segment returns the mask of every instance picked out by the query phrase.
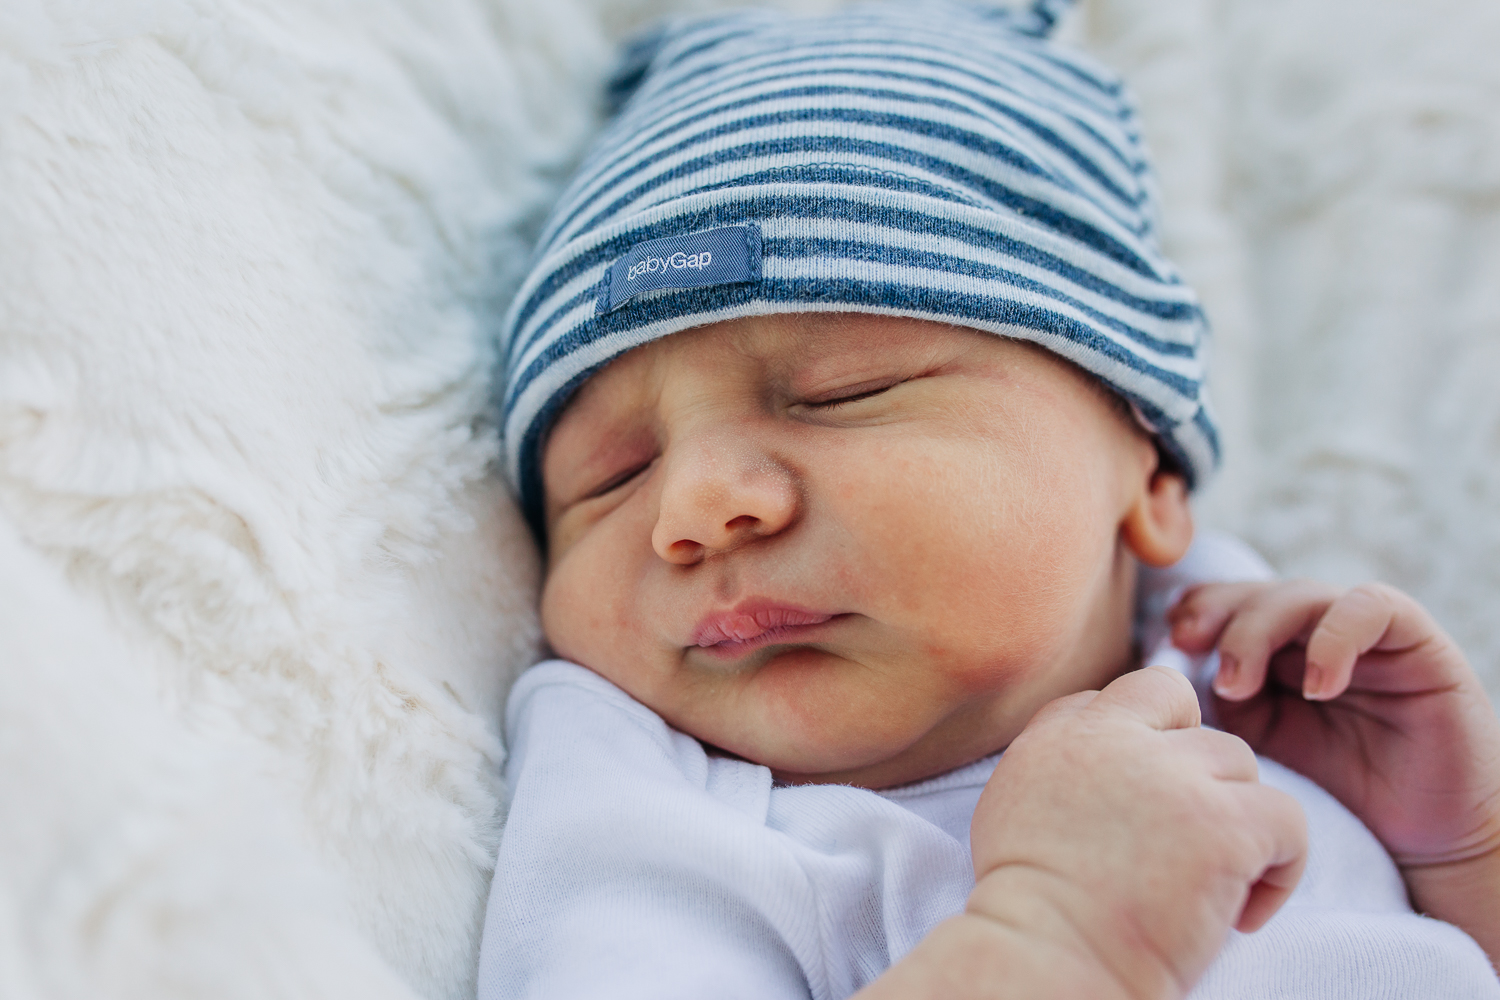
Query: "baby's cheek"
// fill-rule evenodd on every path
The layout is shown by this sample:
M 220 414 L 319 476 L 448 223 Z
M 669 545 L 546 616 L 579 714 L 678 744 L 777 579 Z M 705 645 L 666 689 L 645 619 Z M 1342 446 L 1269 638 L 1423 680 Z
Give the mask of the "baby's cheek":
M 577 659 L 583 623 L 578 621 L 583 604 L 571 593 L 566 581 L 560 581 L 558 572 L 554 571 L 548 575 L 543 589 L 540 610 L 543 633 L 551 649 L 559 655 L 571 659 Z
M 553 650 L 559 655 L 599 670 L 611 650 L 617 651 L 627 643 L 632 620 L 624 611 L 621 593 L 606 582 L 617 579 L 616 574 L 591 571 L 592 562 L 584 557 L 587 553 L 574 549 L 565 555 L 549 572 L 543 587 L 540 612 L 543 631 Z
M 993 668 L 1026 671 L 1055 655 L 1085 612 L 1099 572 L 1114 549 L 1113 530 L 1101 524 L 1087 491 L 1065 477 L 1026 480 L 1014 476 L 1006 483 L 977 482 L 971 496 L 992 498 L 988 512 L 982 500 L 970 508 L 962 543 L 949 546 L 940 581 L 930 591 L 943 599 L 931 601 L 930 611 L 942 624 L 942 634 L 953 646 L 977 653 L 1004 651 L 1007 664 L 993 662 Z

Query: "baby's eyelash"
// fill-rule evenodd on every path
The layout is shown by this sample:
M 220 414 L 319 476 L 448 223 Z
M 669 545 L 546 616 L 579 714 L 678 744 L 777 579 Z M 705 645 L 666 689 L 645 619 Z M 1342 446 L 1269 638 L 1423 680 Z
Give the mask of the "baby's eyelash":
M 624 485 L 644 471 L 651 465 L 650 461 L 625 469 L 582 497 L 581 500 L 590 500 L 604 496 Z
M 858 401 L 879 395 L 888 391 L 902 382 L 896 382 L 891 384 L 855 393 L 848 396 L 814 402 L 807 404 L 815 408 L 822 409 L 831 409 L 846 404 Z

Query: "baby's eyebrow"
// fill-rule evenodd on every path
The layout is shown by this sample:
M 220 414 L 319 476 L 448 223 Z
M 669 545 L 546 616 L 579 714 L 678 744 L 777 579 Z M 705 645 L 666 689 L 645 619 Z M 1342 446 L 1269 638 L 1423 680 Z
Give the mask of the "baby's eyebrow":
M 566 423 L 560 421 L 544 445 L 542 468 L 544 484 L 547 495 L 571 502 L 579 491 L 589 488 L 589 481 L 605 474 L 605 468 L 622 460 L 619 456 L 625 452 L 625 440 L 633 430 L 623 421 L 623 415 L 605 409 L 597 418 L 585 421 L 576 416 Z M 568 452 L 567 461 L 562 460 L 561 449 Z
M 615 424 L 590 435 L 588 451 L 574 466 L 580 477 L 585 478 L 604 469 L 620 464 L 641 449 L 632 446 L 631 438 L 639 435 L 630 433 Z

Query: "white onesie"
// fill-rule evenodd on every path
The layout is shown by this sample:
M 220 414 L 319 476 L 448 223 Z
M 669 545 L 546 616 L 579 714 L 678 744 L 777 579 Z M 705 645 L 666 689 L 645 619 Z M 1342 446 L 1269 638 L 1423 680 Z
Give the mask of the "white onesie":
M 653 1000 L 845 998 L 876 978 L 944 919 L 961 911 L 973 883 L 968 836 L 973 809 L 998 757 L 991 757 L 923 782 L 880 792 L 839 785 L 777 786 L 765 766 L 716 756 L 601 677 L 572 663 L 548 661 L 523 674 L 507 704 L 509 810 L 486 918 L 479 973 L 479 1000 Z M 1250 936 L 1234 933 L 1191 997 L 1195 999 L 1500 998 L 1500 986 L 1479 946 L 1456 927 L 1412 913 L 1398 869 L 1376 839 L 1351 813 L 1313 783 L 1270 761 L 1261 760 L 1261 780 L 1298 798 L 1309 820 L 1310 852 L 1306 873 L 1290 900 L 1265 928 Z

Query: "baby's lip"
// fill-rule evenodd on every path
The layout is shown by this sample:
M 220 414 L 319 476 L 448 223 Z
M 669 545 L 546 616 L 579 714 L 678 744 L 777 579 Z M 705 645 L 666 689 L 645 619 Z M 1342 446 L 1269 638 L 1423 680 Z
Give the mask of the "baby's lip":
M 837 613 L 817 611 L 791 605 L 759 599 L 747 600 L 727 611 L 710 614 L 700 621 L 693 632 L 691 643 L 717 656 L 735 657 L 762 646 L 793 640 L 800 633 L 839 617 Z

